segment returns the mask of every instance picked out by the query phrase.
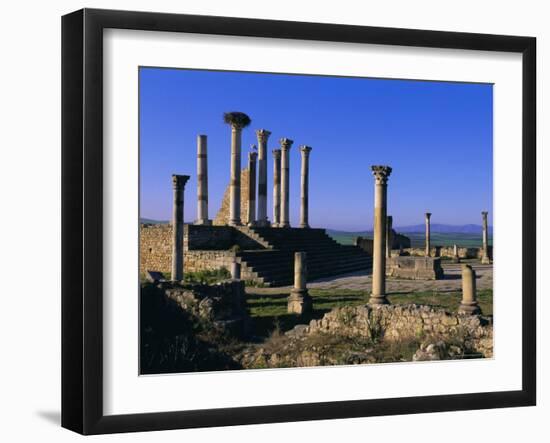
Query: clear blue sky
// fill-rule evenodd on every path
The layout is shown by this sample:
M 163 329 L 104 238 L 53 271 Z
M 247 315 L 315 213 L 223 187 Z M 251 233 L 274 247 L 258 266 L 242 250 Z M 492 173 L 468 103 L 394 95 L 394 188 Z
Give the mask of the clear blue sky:
M 376 164 L 390 165 L 393 169 L 388 186 L 388 214 L 393 215 L 395 227 L 424 222 L 424 212 L 432 212 L 432 223 L 456 224 L 481 223 L 481 210 L 488 210 L 492 225 L 493 137 L 493 102 L 492 85 L 379 79 L 140 68 L 140 216 L 164 221 L 170 218 L 172 193 L 170 176 L 174 173 L 191 175 L 185 193 L 185 222 L 192 222 L 196 217 L 196 135 L 208 135 L 209 199 L 209 217 L 214 218 L 229 180 L 230 164 L 230 128 L 223 123 L 222 114 L 228 111 L 242 111 L 250 116 L 252 124 L 243 131 L 242 166 L 246 166 L 249 146 L 256 143 L 255 129 L 264 128 L 272 132 L 268 145 L 268 217 L 272 214 L 272 151 L 282 136 L 295 140 L 290 154 L 291 224 L 298 225 L 300 189 L 300 145 L 305 144 L 313 148 L 310 158 L 310 224 L 314 227 L 359 231 L 372 228 L 374 184 L 370 166 Z

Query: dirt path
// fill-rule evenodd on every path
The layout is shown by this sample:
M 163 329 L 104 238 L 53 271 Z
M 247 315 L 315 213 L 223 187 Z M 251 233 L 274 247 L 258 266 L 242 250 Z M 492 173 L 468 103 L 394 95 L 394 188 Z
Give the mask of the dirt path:
M 388 294 L 397 293 L 405 293 L 431 291 L 444 292 L 452 292 L 461 291 L 461 264 L 444 263 L 443 265 L 445 276 L 444 280 L 435 280 L 431 281 L 423 280 L 410 280 L 390 278 L 386 279 L 386 286 Z M 343 289 L 362 290 L 371 291 L 372 277 L 364 272 L 357 272 L 352 274 L 348 274 L 341 276 L 322 279 L 308 283 L 308 288 L 329 289 Z M 477 276 L 476 285 L 478 290 L 483 289 L 492 289 L 493 285 L 493 265 L 482 265 L 477 261 L 467 262 L 474 267 Z M 265 293 L 290 291 L 290 286 L 282 288 L 256 288 Z

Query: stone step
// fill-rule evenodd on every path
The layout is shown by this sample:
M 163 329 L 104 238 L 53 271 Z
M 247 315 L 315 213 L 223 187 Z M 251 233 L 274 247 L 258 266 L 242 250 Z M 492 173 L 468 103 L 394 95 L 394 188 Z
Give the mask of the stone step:
M 308 252 L 307 258 L 309 263 L 314 263 L 318 261 L 337 261 L 351 259 L 362 259 L 372 261 L 371 257 L 365 254 L 357 253 L 350 253 L 346 251 L 329 251 L 321 253 L 312 253 Z M 267 263 L 283 263 L 287 262 L 292 264 L 294 260 L 294 253 L 278 253 L 268 254 L 260 253 L 258 254 L 248 254 L 238 255 L 241 259 L 241 261 L 252 262 L 260 264 Z
M 354 246 L 340 244 L 326 234 L 325 229 L 275 228 L 247 228 L 246 232 L 250 232 L 250 235 L 261 240 L 272 249 L 243 251 L 237 254 L 245 271 L 252 276 L 257 276 L 253 280 L 271 286 L 292 285 L 294 270 L 294 252 L 307 252 L 308 280 L 338 275 L 361 270 L 372 270 L 372 258 L 362 250 Z

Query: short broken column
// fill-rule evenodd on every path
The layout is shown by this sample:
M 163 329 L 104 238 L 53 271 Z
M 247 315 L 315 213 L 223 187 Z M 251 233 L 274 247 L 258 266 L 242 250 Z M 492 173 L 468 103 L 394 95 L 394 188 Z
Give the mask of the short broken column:
M 481 314 L 481 309 L 479 308 L 476 296 L 476 273 L 470 265 L 464 264 L 462 266 L 462 300 L 458 310 L 459 315 L 460 314 L 476 315 Z
M 241 264 L 238 260 L 236 256 L 232 261 L 231 266 L 231 278 L 234 280 L 240 280 L 241 278 Z
M 489 212 L 483 211 L 482 214 L 482 226 L 483 230 L 482 235 L 482 253 L 481 264 L 490 264 L 491 262 L 489 255 L 488 236 L 488 221 L 487 217 Z
M 308 146 L 300 146 L 301 156 L 301 195 L 300 218 L 300 228 L 309 228 L 309 160 L 309 156 L 312 148 Z
M 249 184 L 248 189 L 247 214 L 247 226 L 254 226 L 256 222 L 256 162 L 258 154 L 255 152 L 250 152 L 248 156 L 248 180 Z
M 194 224 L 201 225 L 211 225 L 211 220 L 208 219 L 208 179 L 207 156 L 207 135 L 198 135 L 197 140 L 197 219 Z
M 287 310 L 289 313 L 302 314 L 307 313 L 312 311 L 312 301 L 311 297 L 308 293 L 307 286 L 307 256 L 306 252 L 296 252 L 294 256 L 294 286 L 288 299 Z
M 392 229 L 393 220 L 392 216 L 387 216 L 386 219 L 387 223 L 386 224 L 386 258 L 391 258 L 391 253 L 393 240 Z
M 460 263 L 460 259 L 458 251 L 458 248 L 456 244 L 454 244 L 453 247 L 453 255 L 452 262 L 455 263 Z
M 281 183 L 280 220 L 279 227 L 286 228 L 290 228 L 290 221 L 289 217 L 290 211 L 289 204 L 290 206 L 289 167 L 290 159 L 289 152 L 293 142 L 294 141 L 287 138 L 280 139 L 281 151 Z
M 172 255 L 171 278 L 172 281 L 179 281 L 183 280 L 183 271 L 184 263 L 183 250 L 184 228 L 184 189 L 186 184 L 190 177 L 186 175 L 172 175 L 173 195 L 173 199 L 172 218 L 171 222 L 172 226 Z
M 267 211 L 267 142 L 271 132 L 264 129 L 256 130 L 256 132 L 258 143 L 258 187 L 257 210 L 257 226 L 268 226 Z
M 374 219 L 373 258 L 372 291 L 369 301 L 372 305 L 388 304 L 385 285 L 386 281 L 386 252 L 385 248 L 386 236 L 387 195 L 387 181 L 392 171 L 392 167 L 376 165 L 371 167 L 375 180 Z
M 280 222 L 280 216 L 281 176 L 281 149 L 276 149 L 272 151 L 274 160 L 273 165 L 273 214 L 272 227 L 278 227 Z
M 430 227 L 430 219 L 432 214 L 428 212 L 426 213 L 425 214 L 425 256 L 430 258 L 431 254 L 431 243 L 430 234 L 431 236 Z

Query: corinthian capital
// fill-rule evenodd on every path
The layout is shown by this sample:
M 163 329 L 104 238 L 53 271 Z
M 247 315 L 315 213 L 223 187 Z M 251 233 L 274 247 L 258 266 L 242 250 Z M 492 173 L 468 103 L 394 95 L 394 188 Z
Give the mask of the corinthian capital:
M 377 165 L 370 166 L 374 175 L 376 184 L 387 184 L 387 181 L 393 169 L 389 166 Z
M 258 144 L 263 144 L 267 143 L 268 139 L 271 134 L 271 132 L 265 129 L 260 129 L 256 131 L 257 138 L 258 140 Z
M 309 156 L 310 153 L 312 149 L 310 146 L 302 145 L 301 147 L 300 145 L 300 150 L 305 156 Z
M 281 150 L 289 150 L 291 147 L 293 143 L 293 140 L 286 138 L 282 138 L 278 141 L 280 142 Z
M 281 150 L 279 149 L 275 149 L 272 151 L 274 159 L 280 159 L 281 157 Z
M 173 189 L 176 190 L 180 189 L 184 189 L 185 186 L 190 177 L 191 176 L 185 175 L 174 175 L 176 174 L 172 175 L 172 181 Z

